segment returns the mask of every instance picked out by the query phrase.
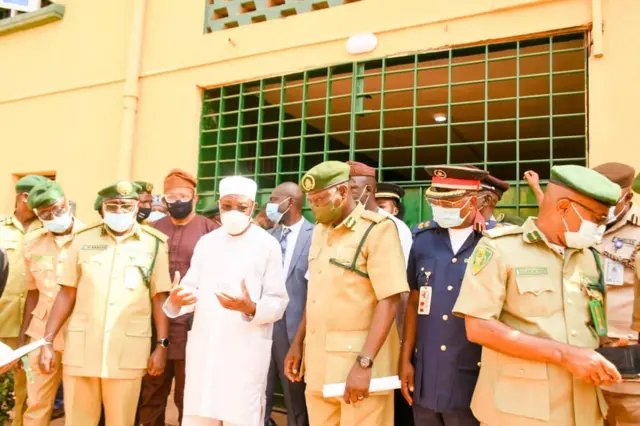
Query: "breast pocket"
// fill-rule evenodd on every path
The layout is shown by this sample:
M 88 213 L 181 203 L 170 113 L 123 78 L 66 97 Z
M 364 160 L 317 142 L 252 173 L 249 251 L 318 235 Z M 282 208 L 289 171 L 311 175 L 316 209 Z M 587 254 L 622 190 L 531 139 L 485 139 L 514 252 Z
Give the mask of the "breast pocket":
M 516 291 L 513 298 L 507 303 L 516 311 L 520 313 L 524 316 L 537 317 L 544 317 L 548 316 L 562 308 L 560 289 L 555 288 L 553 281 L 549 276 L 520 276 L 515 278 L 516 284 Z
M 416 262 L 416 268 L 414 272 L 415 277 L 414 278 L 417 289 L 427 284 L 432 285 L 436 279 L 436 275 L 437 261 L 435 258 L 427 258 Z
M 39 282 L 45 283 L 45 285 L 50 285 L 54 283 L 55 277 L 53 273 L 54 269 L 53 263 L 35 263 L 31 265 L 30 270 L 33 275 L 36 279 L 38 283 Z

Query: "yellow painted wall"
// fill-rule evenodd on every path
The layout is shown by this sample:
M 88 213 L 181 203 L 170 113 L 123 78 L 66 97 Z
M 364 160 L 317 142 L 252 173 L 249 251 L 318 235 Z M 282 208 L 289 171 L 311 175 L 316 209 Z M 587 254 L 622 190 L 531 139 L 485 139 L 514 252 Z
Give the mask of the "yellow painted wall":
M 453 3 L 430 0 L 367 0 L 339 7 L 210 34 L 202 34 L 204 1 L 193 0 L 177 3 L 173 0 L 147 0 L 139 88 L 139 101 L 132 161 L 132 178 L 150 180 L 160 187 L 164 176 L 171 167 L 181 167 L 196 173 L 197 165 L 201 87 L 210 87 L 356 60 L 504 39 L 590 26 L 592 0 L 457 0 Z M 143 0 L 110 0 L 106 2 L 79 0 L 58 0 L 67 6 L 63 21 L 0 38 L 0 135 L 5 161 L 0 173 L 0 209 L 9 212 L 12 205 L 11 174 L 55 169 L 70 197 L 77 201 L 80 218 L 93 220 L 92 206 L 96 191 L 116 178 L 123 108 L 123 85 L 126 72 L 134 3 Z M 633 141 L 635 99 L 640 98 L 640 58 L 630 52 L 640 51 L 639 39 L 634 36 L 634 16 L 640 16 L 639 0 L 602 0 L 605 25 L 603 58 L 589 60 L 590 160 L 592 164 L 621 158 L 640 167 L 640 144 Z M 356 57 L 346 54 L 345 38 L 358 32 L 374 32 L 378 37 L 378 47 L 373 53 Z M 625 149 L 624 157 L 614 152 Z

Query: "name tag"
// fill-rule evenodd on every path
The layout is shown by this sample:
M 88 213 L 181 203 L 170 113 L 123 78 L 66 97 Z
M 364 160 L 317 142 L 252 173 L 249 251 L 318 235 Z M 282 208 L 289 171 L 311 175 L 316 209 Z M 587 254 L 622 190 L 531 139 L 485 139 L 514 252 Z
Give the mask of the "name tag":
M 608 258 L 605 258 L 605 284 L 610 285 L 616 286 L 620 286 L 624 284 L 624 265 L 621 263 Z
M 95 250 L 106 250 L 108 247 L 108 245 L 104 244 L 100 245 L 83 245 L 81 248 L 82 251 Z
M 420 289 L 418 309 L 418 315 L 430 315 L 430 310 L 432 295 L 432 286 L 421 286 Z
M 541 267 L 539 268 L 516 268 L 516 276 L 535 276 L 548 275 L 548 269 L 545 267 Z

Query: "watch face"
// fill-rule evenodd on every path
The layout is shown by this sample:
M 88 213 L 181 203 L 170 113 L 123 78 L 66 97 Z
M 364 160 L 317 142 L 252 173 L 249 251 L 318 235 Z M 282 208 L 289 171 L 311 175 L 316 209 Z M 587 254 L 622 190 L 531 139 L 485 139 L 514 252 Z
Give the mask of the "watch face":
M 365 357 L 360 357 L 359 362 L 362 368 L 367 368 L 370 366 L 371 362 L 371 361 L 369 358 Z

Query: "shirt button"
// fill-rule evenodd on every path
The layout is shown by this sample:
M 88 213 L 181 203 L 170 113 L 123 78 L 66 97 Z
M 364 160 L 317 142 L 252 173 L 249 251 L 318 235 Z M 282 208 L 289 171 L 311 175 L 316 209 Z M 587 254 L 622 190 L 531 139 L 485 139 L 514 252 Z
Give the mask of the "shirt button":
M 454 257 L 452 260 L 452 263 L 455 263 L 453 264 L 457 263 L 457 258 Z
M 571 335 L 574 337 L 578 335 L 576 334 L 578 334 L 576 330 L 571 330 Z
M 448 314 L 447 316 L 446 314 L 442 316 L 442 319 L 445 321 L 449 320 L 448 319 Z
M 452 291 L 453 290 L 453 286 L 448 286 L 447 289 L 448 291 Z
M 477 365 L 479 367 L 481 367 L 481 362 L 478 362 Z
M 350 352 L 351 351 L 353 347 L 351 346 L 353 345 L 348 345 L 347 348 Z
M 447 349 L 446 345 L 442 345 L 440 348 L 442 352 L 445 352 Z
M 573 303 L 571 299 L 567 299 L 567 304 L 571 305 Z

